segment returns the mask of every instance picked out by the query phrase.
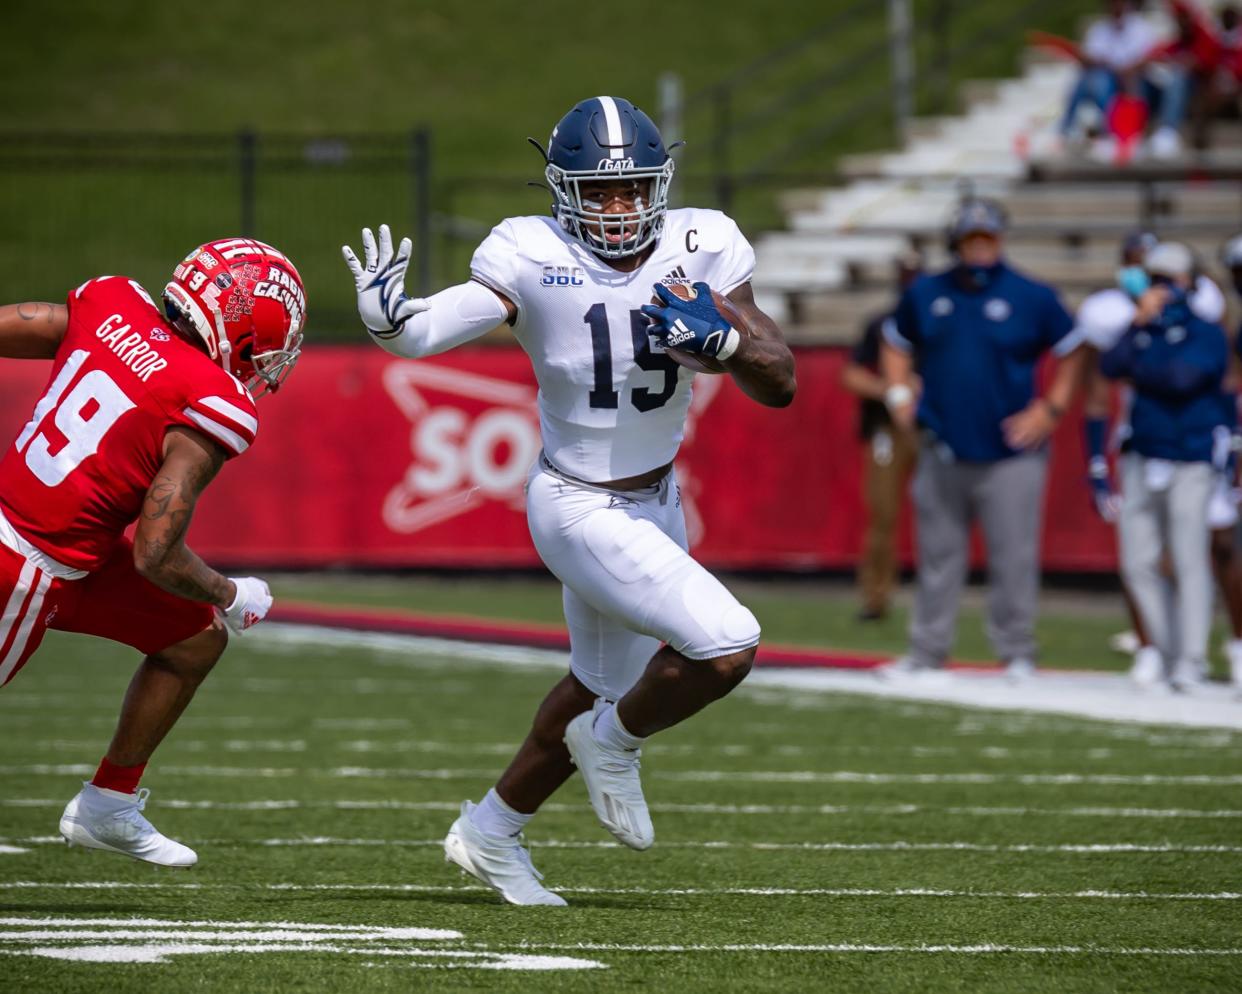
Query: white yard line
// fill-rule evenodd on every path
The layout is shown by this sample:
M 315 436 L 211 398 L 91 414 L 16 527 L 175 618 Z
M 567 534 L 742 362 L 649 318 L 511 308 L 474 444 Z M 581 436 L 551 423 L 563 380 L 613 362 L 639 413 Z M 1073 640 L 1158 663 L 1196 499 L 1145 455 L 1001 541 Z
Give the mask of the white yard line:
M 873 784 L 944 784 L 1052 786 L 1083 785 L 1108 786 L 1242 786 L 1242 775 L 1171 774 L 994 773 L 990 772 L 938 773 L 881 773 L 846 770 L 714 770 L 654 771 L 649 775 L 656 779 L 682 782 L 815 783 Z M 488 768 L 433 768 L 340 766 L 323 770 L 286 767 L 237 767 L 182 765 L 160 765 L 161 775 L 228 779 L 301 777 L 306 778 L 450 780 L 494 779 L 497 770 Z M 83 764 L 35 764 L 0 765 L 0 775 L 49 775 L 80 776 L 92 774 L 94 767 Z
M 1022 843 L 994 844 L 959 841 L 932 841 L 918 842 L 903 840 L 870 843 L 817 841 L 813 842 L 698 840 L 694 841 L 660 841 L 660 849 L 831 852 L 919 852 L 936 851 L 953 852 L 1066 854 L 1174 853 L 1181 854 L 1242 854 L 1242 846 L 1159 843 L 1075 843 L 1057 844 Z M 258 847 L 438 848 L 443 846 L 443 839 L 357 838 L 306 835 L 299 837 L 255 839 L 220 838 L 194 840 L 199 845 Z M 576 840 L 538 839 L 533 843 L 536 849 L 606 849 L 621 848 L 620 843 L 603 840 Z M 64 844 L 60 836 L 35 836 L 0 841 L 25 845 Z
M 1092 890 L 1045 892 L 1039 891 L 985 891 L 919 888 L 878 889 L 874 888 L 724 887 L 720 888 L 669 888 L 556 886 L 557 893 L 574 894 L 661 896 L 852 897 L 863 898 L 915 898 L 1030 901 L 1035 900 L 1157 901 L 1242 901 L 1242 892 L 1165 892 Z M 79 882 L 0 881 L 0 890 L 185 890 L 194 891 L 243 889 L 288 892 L 454 893 L 461 892 L 490 892 L 490 888 L 482 885 L 377 884 L 351 883 L 321 884 L 280 883 L 260 884 L 179 884 L 118 881 Z
M 931 813 L 975 817 L 1076 817 L 1120 819 L 1242 819 L 1242 810 L 1218 809 L 1089 807 L 1029 807 L 945 806 L 913 804 L 867 805 L 750 804 L 746 805 L 654 803 L 649 807 L 655 813 L 754 816 L 814 815 L 827 816 L 870 814 L 888 816 L 905 816 Z M 151 810 L 160 808 L 197 810 L 269 811 L 302 809 L 459 812 L 460 801 L 349 800 L 313 801 L 278 799 L 238 802 L 160 798 L 151 802 Z M 0 807 L 61 809 L 66 798 L 0 798 Z M 583 811 L 581 805 L 549 801 L 539 809 L 546 813 L 575 813 Z
M 950 944 L 867 944 L 849 943 L 827 944 L 698 944 L 676 945 L 602 943 L 519 943 L 511 945 L 497 944 L 502 948 L 526 950 L 640 952 L 645 953 L 733 952 L 746 953 L 893 953 L 969 955 L 992 954 L 1068 955 L 1209 957 L 1242 956 L 1242 947 L 1217 949 L 1130 947 L 1113 947 L 1090 945 L 1032 946 L 997 944 L 954 945 Z

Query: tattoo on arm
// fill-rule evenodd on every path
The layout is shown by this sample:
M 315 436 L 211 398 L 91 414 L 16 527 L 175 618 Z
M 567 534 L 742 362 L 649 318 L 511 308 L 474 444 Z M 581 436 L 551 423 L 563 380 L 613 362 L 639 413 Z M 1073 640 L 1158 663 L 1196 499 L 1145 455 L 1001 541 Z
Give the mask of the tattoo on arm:
M 24 321 L 34 321 L 39 319 L 50 320 L 55 312 L 54 305 L 44 302 L 24 302 L 17 305 L 16 311 L 19 318 Z
M 167 472 L 168 462 L 148 489 L 143 505 L 137 541 L 144 575 L 159 587 L 184 598 L 228 606 L 229 586 L 227 579 L 209 567 L 185 544 L 184 539 L 197 499 L 224 462 L 223 453 L 213 452 L 211 460 L 191 460 L 178 475 Z

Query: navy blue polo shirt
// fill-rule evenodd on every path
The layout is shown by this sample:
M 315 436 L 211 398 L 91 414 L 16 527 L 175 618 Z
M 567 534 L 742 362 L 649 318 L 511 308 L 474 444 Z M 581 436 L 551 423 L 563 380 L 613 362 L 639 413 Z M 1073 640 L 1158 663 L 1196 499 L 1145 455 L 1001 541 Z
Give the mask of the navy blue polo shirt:
M 993 462 L 1019 453 L 1004 441 L 1000 422 L 1026 407 L 1034 398 L 1036 365 L 1048 349 L 1064 355 L 1079 343 L 1071 334 L 1075 323 L 1052 289 L 1001 263 L 990 269 L 986 287 L 965 289 L 951 270 L 918 278 L 904 293 L 885 334 L 892 345 L 913 352 L 915 367 L 924 382 L 917 422 L 949 447 L 957 459 L 964 462 Z

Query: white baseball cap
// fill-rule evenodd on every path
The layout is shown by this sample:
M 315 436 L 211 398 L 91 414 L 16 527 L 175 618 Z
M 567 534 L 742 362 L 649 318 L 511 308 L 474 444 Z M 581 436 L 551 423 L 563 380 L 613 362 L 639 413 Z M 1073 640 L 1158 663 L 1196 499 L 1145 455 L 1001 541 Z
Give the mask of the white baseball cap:
M 1159 275 L 1171 278 L 1189 276 L 1193 273 L 1195 266 L 1193 254 L 1186 245 L 1176 242 L 1161 242 L 1148 251 L 1143 262 L 1144 267 L 1152 276 Z

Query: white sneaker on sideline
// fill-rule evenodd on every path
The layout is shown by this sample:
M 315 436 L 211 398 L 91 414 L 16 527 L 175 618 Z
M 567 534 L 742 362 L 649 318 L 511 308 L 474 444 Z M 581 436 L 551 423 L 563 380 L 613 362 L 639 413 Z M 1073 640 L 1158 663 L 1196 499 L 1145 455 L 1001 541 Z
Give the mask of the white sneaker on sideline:
M 1170 673 L 1169 682 L 1174 689 L 1186 693 L 1191 693 L 1200 688 L 1206 683 L 1208 675 L 1205 661 L 1182 657 L 1175 662 Z
M 1129 678 L 1141 688 L 1150 689 L 1162 683 L 1164 679 L 1164 665 L 1163 658 L 1158 648 L 1149 644 L 1148 646 L 1142 646 L 1134 653 L 1132 666 L 1129 671 Z
M 466 800 L 462 805 L 461 814 L 451 827 L 444 841 L 445 862 L 454 864 L 493 889 L 511 904 L 526 906 L 567 906 L 567 901 L 540 885 L 543 875 L 534 868 L 529 852 L 521 843 L 520 837 L 502 838 L 485 835 L 471 822 L 470 813 L 476 805 Z
M 1122 654 L 1132 656 L 1144 647 L 1135 631 L 1131 630 L 1125 630 L 1109 637 L 1108 646 L 1112 651 Z
M 1230 639 L 1225 642 L 1224 650 L 1229 666 L 1231 683 L 1237 688 L 1242 689 L 1242 639 Z
M 911 656 L 902 656 L 888 662 L 875 667 L 871 671 L 877 679 L 886 680 L 902 679 L 913 676 L 926 668 L 916 663 Z
M 1153 133 L 1149 141 L 1149 150 L 1152 156 L 1158 159 L 1170 159 L 1178 157 L 1182 151 L 1182 140 L 1176 129 L 1169 127 L 1162 127 Z
M 118 853 L 161 866 L 188 868 L 197 863 L 197 855 L 193 850 L 161 834 L 141 813 L 150 792 L 146 787 L 131 795 L 85 783 L 81 791 L 68 803 L 60 820 L 59 830 L 69 845 Z
M 1012 683 L 1020 683 L 1032 679 L 1036 674 L 1036 665 L 1031 659 L 1023 657 L 1017 657 L 1008 661 L 1005 668 L 1005 678 Z
M 641 750 L 617 750 L 602 745 L 594 738 L 593 727 L 596 714 L 604 702 L 598 699 L 595 708 L 574 718 L 567 725 L 564 740 L 574 764 L 582 775 L 593 808 L 600 822 L 611 834 L 628 847 L 639 851 L 649 849 L 654 841 L 654 829 L 643 793 L 639 774 Z

